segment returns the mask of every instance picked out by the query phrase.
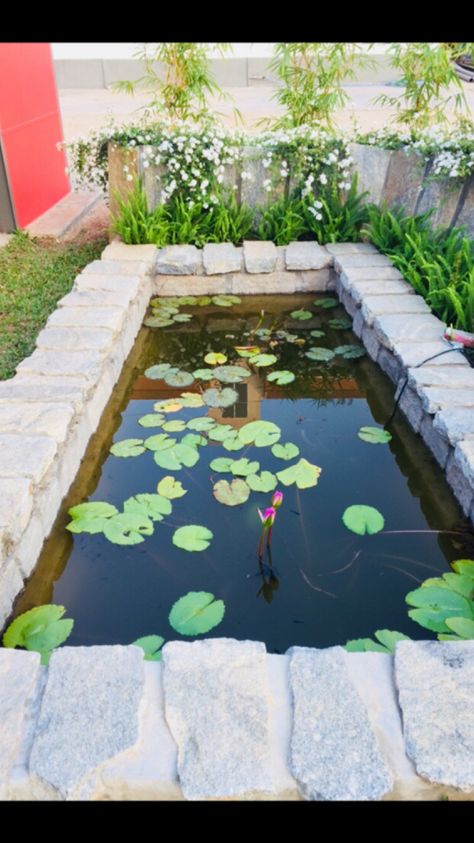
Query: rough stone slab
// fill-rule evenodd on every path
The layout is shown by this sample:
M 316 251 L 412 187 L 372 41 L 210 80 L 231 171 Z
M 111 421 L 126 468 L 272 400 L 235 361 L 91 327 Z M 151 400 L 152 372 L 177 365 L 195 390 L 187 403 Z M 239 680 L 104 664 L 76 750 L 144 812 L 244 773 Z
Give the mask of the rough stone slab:
M 353 254 L 341 255 L 334 257 L 334 266 L 337 272 L 345 272 L 350 275 L 353 268 L 384 269 L 389 269 L 393 267 L 392 263 L 388 257 L 377 252 L 374 254 Z
M 18 375 L 8 381 L 0 382 L 0 406 L 11 401 L 46 402 L 72 403 L 76 411 L 80 409 L 84 402 L 86 394 L 90 388 L 84 379 L 79 377 L 57 378 L 42 377 L 40 382 L 39 377 L 34 377 L 23 375 Z
M 275 246 L 277 257 L 275 268 L 274 272 L 275 271 L 279 272 L 285 270 L 285 258 L 286 246 Z
M 376 336 L 373 330 L 367 326 L 363 328 L 361 336 L 362 341 L 368 353 L 372 360 L 376 361 L 380 350 L 380 345 Z
M 328 243 L 323 246 L 331 255 L 335 256 L 351 254 L 371 254 L 378 253 L 378 251 L 374 245 L 370 243 L 361 242 L 359 243 Z
M 349 154 L 353 158 L 354 164 L 351 169 L 357 173 L 358 177 L 358 189 L 359 193 L 369 192 L 365 198 L 365 202 L 378 204 L 379 206 L 383 198 L 383 193 L 387 175 L 388 168 L 391 160 L 391 151 L 364 144 L 352 143 L 348 147 Z
M 11 649 L 0 649 L 0 721 L 1 725 L 0 734 L 0 800 L 8 798 L 8 781 L 10 770 L 21 741 L 29 699 L 34 693 L 39 674 L 40 664 L 40 655 L 35 652 L 22 651 Z
M 430 781 L 458 788 L 464 791 L 474 790 L 474 708 L 472 704 L 474 692 L 474 642 L 403 641 L 396 644 L 395 661 L 395 676 L 403 718 L 407 754 L 413 759 L 418 773 Z
M 429 413 L 433 414 L 443 407 L 471 407 L 474 414 L 474 390 L 461 388 L 448 390 L 444 387 L 436 387 L 424 386 L 419 388 L 419 394 L 425 411 Z
M 417 392 L 409 387 L 404 389 L 404 390 L 399 403 L 399 407 L 407 418 L 411 426 L 415 432 L 419 432 L 424 415 L 422 402 Z
M 450 348 L 449 344 L 443 340 L 422 342 L 396 339 L 392 344 L 394 353 L 396 354 L 403 366 L 408 369 L 412 367 L 419 366 L 418 371 L 426 370 L 428 366 L 440 368 L 449 367 L 449 369 L 456 368 L 463 366 L 466 370 L 470 368 L 466 359 L 462 353 L 455 349 Z
M 32 355 L 21 362 L 17 367 L 17 371 L 30 375 L 61 376 L 73 375 L 77 377 L 82 377 L 89 381 L 96 382 L 104 366 L 104 355 L 100 352 L 95 350 L 87 351 L 58 351 L 38 349 Z
M 269 746 L 268 723 L 269 713 L 265 647 L 263 643 L 228 639 L 209 639 L 192 643 L 170 642 L 163 649 L 166 718 L 172 734 L 178 746 L 178 772 L 183 793 L 187 799 L 204 799 L 258 796 L 273 790 Z
M 15 559 L 11 558 L 4 564 L 0 568 L 0 626 L 3 627 L 8 617 L 10 616 L 14 602 L 23 587 L 23 577 Z
M 47 326 L 62 327 L 100 327 L 107 328 L 115 332 L 119 331 L 126 317 L 126 313 L 123 308 L 113 307 L 64 307 L 54 311 L 48 319 Z
M 358 280 L 365 281 L 375 280 L 381 282 L 391 280 L 404 280 L 400 271 L 392 265 L 387 265 L 381 266 L 351 266 L 340 273 L 350 281 L 354 281 Z
M 444 323 L 431 314 L 382 314 L 373 319 L 373 326 L 382 345 L 393 350 L 395 341 L 428 342 L 435 340 L 441 340 L 445 327 Z
M 474 490 L 474 440 L 461 441 L 457 443 L 454 454 L 454 459 L 460 468 L 473 490 Z
M 57 302 L 57 307 L 107 307 L 111 306 L 124 308 L 128 307 L 134 296 L 132 289 L 120 290 L 75 290 L 69 293 Z
M 153 280 L 152 291 L 153 295 L 170 296 L 201 295 L 214 295 L 222 293 L 232 293 L 232 276 L 227 275 L 215 276 L 198 275 L 194 276 L 185 275 L 181 276 L 168 276 L 156 275 Z
M 153 264 L 155 262 L 158 251 L 157 247 L 153 245 L 128 245 L 119 241 L 115 241 L 108 245 L 101 254 L 101 259 L 111 261 L 142 261 Z
M 243 246 L 243 252 L 245 269 L 249 273 L 269 273 L 276 271 L 277 257 L 278 255 L 275 244 L 271 241 L 244 241 Z
M 430 209 L 434 209 L 434 212 L 430 219 L 430 224 L 433 228 L 440 227 L 447 227 L 453 224 L 453 218 L 456 211 L 463 186 L 463 182 L 459 180 L 448 178 L 438 179 L 426 183 L 416 208 L 416 214 L 420 214 L 425 212 Z
M 288 651 L 290 658 L 289 678 L 294 704 L 294 717 L 291 744 L 291 769 L 305 797 L 315 800 L 377 800 L 392 789 L 392 777 L 379 750 L 365 707 L 349 677 L 344 651 L 341 646 L 322 650 L 294 647 Z
M 31 479 L 25 478 L 0 478 L 0 534 L 1 538 L 0 553 L 0 561 L 9 555 L 14 543 L 23 532 L 30 518 L 33 504 Z
M 149 282 L 149 277 L 144 278 L 130 275 L 119 275 L 87 273 L 84 273 L 76 277 L 73 289 L 78 292 L 95 291 L 105 291 L 114 293 L 119 291 L 128 292 L 133 300 L 142 289 L 144 289 Z
M 193 245 L 175 245 L 168 246 L 159 250 L 155 266 L 156 273 L 168 275 L 193 275 L 202 271 L 202 251 Z
M 347 312 L 350 317 L 354 318 L 359 311 L 358 306 L 347 291 L 343 290 L 338 291 L 341 304 L 343 305 Z
M 474 235 L 474 178 L 471 176 L 469 180 L 462 207 L 460 209 L 457 217 L 452 223 L 457 226 L 465 226 L 467 234 L 471 239 Z
M 64 442 L 68 434 L 75 412 L 73 405 L 64 403 L 12 402 L 7 404 L 0 404 L 0 433 L 15 433 L 46 434 L 60 443 Z
M 332 264 L 332 260 L 331 256 L 325 249 L 315 242 L 311 241 L 304 242 L 292 242 L 286 248 L 285 256 L 286 270 L 313 270 L 326 268 Z
M 114 337 L 113 333 L 109 329 L 103 328 L 62 328 L 48 327 L 41 331 L 36 340 L 36 347 L 46 349 L 86 351 L 89 350 L 100 350 L 104 352 L 111 349 Z
M 241 186 L 240 195 L 241 203 L 252 208 L 264 205 L 269 205 L 284 197 L 286 187 L 290 192 L 289 179 L 279 179 L 268 192 L 264 187 L 262 182 L 269 177 L 269 170 L 263 167 L 263 162 L 266 152 L 253 146 L 244 146 L 241 150 L 241 157 L 242 163 L 239 174 L 245 173 L 249 178 L 241 177 L 240 182 Z
M 474 370 L 468 366 L 456 365 L 448 368 L 427 364 L 418 368 L 410 368 L 407 373 L 410 385 L 417 389 L 427 386 L 440 387 L 444 390 L 474 390 Z M 447 358 L 452 355 L 446 355 Z
M 75 799 L 86 799 L 94 792 L 95 777 L 101 765 L 133 746 L 138 738 L 138 712 L 144 688 L 144 665 L 142 652 L 136 647 L 115 646 L 63 647 L 54 652 L 50 661 L 47 681 L 30 759 L 30 772 L 35 778 L 33 788 L 38 798 Z
M 366 327 L 364 318 L 359 308 L 355 313 L 353 319 L 352 329 L 358 338 L 362 338 L 362 333 L 365 327 Z M 374 336 L 378 340 L 377 332 L 373 332 Z
M 232 243 L 221 243 L 215 244 L 211 243 L 205 245 L 202 253 L 204 270 L 207 275 L 213 275 L 224 274 L 232 272 L 239 272 L 242 267 L 242 248 L 235 247 Z
M 403 367 L 397 357 L 385 348 L 381 346 L 378 354 L 377 363 L 385 374 L 391 379 L 393 383 L 398 384 L 399 380 L 403 373 Z
M 152 270 L 149 261 L 113 260 L 95 260 L 88 264 L 82 271 L 82 275 L 87 274 L 111 275 L 120 278 L 126 276 L 132 280 L 132 276 L 141 276 L 149 274 Z
M 447 439 L 438 431 L 434 427 L 432 417 L 425 415 L 420 426 L 420 433 L 425 443 L 441 467 L 445 468 L 451 449 L 451 447 Z
M 41 481 L 52 462 L 57 452 L 57 443 L 51 438 L 47 436 L 16 434 L 0 434 L 0 477 L 28 477 L 37 483 Z
M 417 201 L 419 197 L 423 182 L 426 164 L 423 156 L 416 152 L 408 152 L 403 149 L 391 151 L 389 167 L 382 197 L 389 207 L 393 208 L 403 206 L 406 215 L 414 214 Z
M 469 515 L 472 503 L 474 502 L 474 487 L 466 475 L 466 468 L 465 461 L 461 466 L 456 457 L 456 452 L 451 452 L 446 463 L 446 479 L 462 508 L 465 515 Z
M 472 409 L 452 408 L 439 410 L 435 416 L 433 422 L 435 429 L 439 431 L 452 445 L 456 445 L 458 441 L 465 439 L 474 439 L 474 413 Z
M 417 295 L 365 295 L 361 305 L 362 313 L 367 324 L 371 326 L 376 317 L 387 314 L 430 314 L 431 311 L 423 298 Z
M 367 281 L 354 280 L 347 284 L 346 288 L 356 303 L 359 304 L 367 298 L 372 297 L 392 299 L 397 297 L 400 308 L 401 306 L 398 296 L 409 296 L 413 298 L 415 294 L 413 287 L 403 280 L 388 280 L 377 281 L 374 279 Z M 406 312 L 405 310 L 401 311 L 398 312 Z

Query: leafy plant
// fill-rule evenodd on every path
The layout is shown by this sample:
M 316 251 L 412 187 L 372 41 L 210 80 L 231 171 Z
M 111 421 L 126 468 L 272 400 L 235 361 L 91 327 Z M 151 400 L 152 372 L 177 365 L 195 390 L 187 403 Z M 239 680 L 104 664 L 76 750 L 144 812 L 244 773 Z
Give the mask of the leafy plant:
M 161 649 L 165 641 L 165 639 L 157 635 L 147 635 L 149 636 L 144 636 L 133 641 L 132 644 L 142 649 L 144 653 L 144 661 L 160 661 L 162 657 Z
M 258 209 L 259 222 L 257 229 L 258 239 L 272 241 L 279 246 L 287 245 L 291 242 L 299 239 L 307 230 L 304 213 L 304 204 L 301 199 L 295 197 L 291 198 L 283 198 L 264 208 Z
M 73 619 L 61 619 L 66 610 L 63 606 L 51 604 L 36 607 L 18 616 L 9 626 L 3 636 L 3 647 L 8 648 L 15 648 L 19 647 L 41 653 L 41 665 L 47 665 L 52 651 L 66 640 L 71 633 L 74 623 Z
M 395 650 L 395 646 L 398 641 L 405 640 L 410 640 L 409 637 L 397 631 L 384 629 L 375 631 L 374 635 L 377 641 L 367 638 L 354 639 L 347 641 L 345 647 L 348 652 L 379 652 L 387 654 L 393 654 Z
M 354 242 L 360 240 L 362 227 L 368 220 L 368 210 L 364 200 L 368 192 L 358 194 L 358 178 L 356 173 L 351 180 L 349 189 L 344 193 L 338 183 L 334 180 L 318 190 L 317 198 L 308 195 L 302 207 L 303 214 L 307 230 L 313 234 L 319 243 Z
M 167 221 L 167 214 L 164 206 L 158 206 L 153 211 L 149 211 L 147 198 L 142 181 L 138 180 L 133 189 L 127 193 L 125 198 L 116 191 L 115 198 L 118 208 L 118 214 L 112 217 L 112 228 L 126 244 L 154 244 L 160 247 L 166 246 L 169 241 L 169 227 Z

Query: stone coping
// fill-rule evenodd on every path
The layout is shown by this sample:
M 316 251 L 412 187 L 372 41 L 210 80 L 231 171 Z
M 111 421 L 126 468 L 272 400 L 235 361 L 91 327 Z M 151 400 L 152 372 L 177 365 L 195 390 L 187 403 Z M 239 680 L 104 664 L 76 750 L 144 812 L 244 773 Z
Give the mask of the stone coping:
M 472 800 L 474 796 L 474 718 L 471 701 L 474 688 L 474 642 L 403 641 L 397 644 L 394 657 L 380 653 L 349 653 L 339 646 L 323 649 L 293 647 L 284 655 L 269 655 L 260 642 L 218 638 L 189 642 L 177 641 L 165 643 L 162 662 L 147 662 L 136 646 L 61 647 L 52 654 L 49 667 L 40 667 L 38 653 L 0 648 L 0 800 L 279 800 Z

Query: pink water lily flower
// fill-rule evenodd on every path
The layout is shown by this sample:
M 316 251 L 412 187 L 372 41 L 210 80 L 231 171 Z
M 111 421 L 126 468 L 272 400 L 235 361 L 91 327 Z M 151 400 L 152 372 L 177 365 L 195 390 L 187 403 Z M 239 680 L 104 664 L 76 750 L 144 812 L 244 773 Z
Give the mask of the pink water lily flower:
M 278 490 L 274 492 L 271 503 L 272 507 L 276 509 L 282 504 L 283 500 L 283 494 L 282 492 Z
M 263 527 L 267 529 L 273 525 L 276 513 L 276 509 L 272 506 L 265 509 L 264 514 L 259 508 L 258 511 Z

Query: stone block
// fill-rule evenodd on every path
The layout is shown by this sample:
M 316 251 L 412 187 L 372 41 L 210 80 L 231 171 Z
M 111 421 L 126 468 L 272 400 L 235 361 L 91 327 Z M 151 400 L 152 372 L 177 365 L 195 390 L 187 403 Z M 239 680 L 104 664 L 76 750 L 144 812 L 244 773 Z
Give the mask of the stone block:
M 286 248 L 285 256 L 286 270 L 311 270 L 322 269 L 328 267 L 332 264 L 332 259 L 329 253 L 317 243 L 313 241 L 303 241 L 299 242 L 292 242 Z
M 127 308 L 135 296 L 132 288 L 128 289 L 116 290 L 75 290 L 69 293 L 57 302 L 57 307 L 114 307 Z
M 451 449 L 451 447 L 447 439 L 438 431 L 433 427 L 433 421 L 429 415 L 425 415 L 422 421 L 420 429 L 420 433 L 425 443 L 441 467 L 445 468 Z
M 191 276 L 187 275 L 181 276 L 168 276 L 156 275 L 153 281 L 152 293 L 159 296 L 214 295 L 234 292 L 232 289 L 232 277 L 223 275 L 219 276 Z
M 111 275 L 120 278 L 127 276 L 132 281 L 133 276 L 144 276 L 149 274 L 153 271 L 148 260 L 103 260 L 95 260 L 88 264 L 82 271 L 82 275 Z
M 104 355 L 98 351 L 63 351 L 38 349 L 32 355 L 21 362 L 17 368 L 18 373 L 49 377 L 73 375 L 84 378 L 90 382 L 96 382 L 104 366 Z
M 193 245 L 172 245 L 159 250 L 155 266 L 156 274 L 175 275 L 193 275 L 202 273 L 202 251 Z
M 295 281 L 295 292 L 323 292 L 335 289 L 335 285 L 332 285 L 332 280 L 333 274 L 329 268 L 317 270 L 310 270 L 288 273 L 296 276 Z
M 400 362 L 401 361 L 385 348 L 381 346 L 377 360 L 378 364 L 387 376 L 391 379 L 393 383 L 398 384 L 403 371 L 403 367 Z
M 359 307 L 351 296 L 350 293 L 342 289 L 339 295 L 340 301 L 346 310 L 349 316 L 354 318 L 356 314 L 360 312 Z
M 382 194 L 382 199 L 391 208 L 403 207 L 407 215 L 413 215 L 422 187 L 426 167 L 424 157 L 415 152 L 400 149 L 391 151 L 390 160 L 386 180 Z
M 404 388 L 404 390 L 399 403 L 399 407 L 405 415 L 414 431 L 417 432 L 420 430 L 421 423 L 424 417 L 424 412 L 422 403 L 416 391 L 411 389 L 410 387 Z
M 15 559 L 11 558 L 4 564 L 0 568 L 0 625 L 2 628 L 12 612 L 13 605 L 16 598 L 23 588 L 23 579 L 18 565 Z M 0 793 L 1 791 L 1 785 L 2 771 L 0 768 Z M 0 795 L 0 802 L 2 797 Z M 0 652 L 3 652 L 3 648 Z
M 132 261 L 136 262 L 141 261 L 154 265 L 158 253 L 158 249 L 154 244 L 138 245 L 129 245 L 118 241 L 114 241 L 107 246 L 102 253 L 101 259 L 111 261 Z
M 203 262 L 204 270 L 207 275 L 216 275 L 234 272 L 240 272 L 242 268 L 242 248 L 237 248 L 231 243 L 209 243 L 204 246 L 203 253 Z
M 141 289 L 145 288 L 149 282 L 149 276 L 143 277 L 132 275 L 121 274 L 121 275 L 93 273 L 86 273 L 84 269 L 83 273 L 77 276 L 74 285 L 74 290 L 79 292 L 92 291 L 104 291 L 115 292 L 119 291 L 130 292 L 132 300 L 137 295 Z
M 40 665 L 40 657 L 38 653 L 2 648 L 0 652 L 0 721 L 2 725 L 0 732 L 0 801 L 7 799 L 9 795 L 8 783 L 12 766 L 21 744 L 30 699 L 34 694 L 39 675 Z
M 260 273 L 271 273 L 275 271 L 276 267 L 278 254 L 274 243 L 270 241 L 244 241 L 243 248 L 244 264 L 246 272 L 251 274 Z
M 279 179 L 276 185 L 271 187 L 268 192 L 263 185 L 264 180 L 269 178 L 269 171 L 263 167 L 263 163 L 265 152 L 255 147 L 249 146 L 242 149 L 242 158 L 240 182 L 241 187 L 240 191 L 241 203 L 249 206 L 253 208 L 268 205 L 273 203 L 284 197 L 286 184 L 283 179 Z
M 434 209 L 434 213 L 430 219 L 430 224 L 433 228 L 440 227 L 447 227 L 452 225 L 454 216 L 457 209 L 463 185 L 459 180 L 450 178 L 442 178 L 427 182 L 421 194 L 416 209 L 416 214 L 424 213 L 430 209 Z
M 64 403 L 72 403 L 76 411 L 80 410 L 85 400 L 90 387 L 82 377 L 64 377 L 57 378 L 45 377 L 41 378 L 23 375 L 18 375 L 10 380 L 0 383 L 0 406 L 13 401 L 49 403 L 55 402 Z
M 473 238 L 474 236 L 474 178 L 472 175 L 468 182 L 466 191 L 464 195 L 464 202 L 458 211 L 457 215 L 452 224 L 458 227 L 465 226 L 467 235 Z
M 429 413 L 433 414 L 442 408 L 459 407 L 471 407 L 474 413 L 474 390 L 461 388 L 455 389 L 446 389 L 445 387 L 423 386 L 418 389 L 424 410 Z
M 405 314 L 381 314 L 374 318 L 373 325 L 381 344 L 394 351 L 396 341 L 406 341 L 423 343 L 441 339 L 446 326 L 438 319 L 429 313 L 415 314 L 409 313 Z
M 429 366 L 431 368 L 435 367 L 441 369 L 449 366 L 449 370 L 463 366 L 467 369 L 469 368 L 466 358 L 457 350 L 450 349 L 448 345 L 444 340 L 415 341 L 400 339 L 393 340 L 393 350 L 405 368 L 418 367 L 417 371 L 421 372 Z M 446 373 L 448 376 L 448 369 Z
M 361 307 L 366 323 L 371 326 L 376 318 L 382 315 L 413 314 L 430 314 L 431 310 L 426 303 L 423 298 L 417 295 L 365 295 L 362 300 Z
M 351 254 L 374 254 L 379 252 L 373 244 L 364 242 L 357 242 L 353 243 L 347 242 L 349 243 L 328 243 L 323 246 L 331 255 L 336 256 Z
M 358 338 L 362 338 L 362 333 L 365 326 L 365 321 L 362 312 L 358 309 L 354 316 L 353 322 L 352 329 Z M 377 335 L 373 332 L 374 337 L 378 340 Z
M 362 331 L 361 339 L 368 353 L 372 360 L 376 361 L 380 350 L 380 344 L 375 334 L 371 328 L 365 326 Z
M 74 405 L 62 403 L 18 402 L 0 404 L 0 433 L 15 433 L 44 434 L 52 438 L 59 443 L 64 442 L 70 430 L 75 413 Z
M 453 446 L 463 439 L 474 439 L 474 414 L 472 409 L 453 408 L 439 410 L 435 416 L 433 422 L 435 429 L 445 436 Z
M 415 296 L 415 291 L 407 282 L 399 280 L 379 281 L 374 279 L 366 281 L 355 280 L 351 282 L 346 281 L 346 287 L 357 304 L 359 305 L 367 298 L 378 297 L 376 298 L 398 299 L 399 307 L 401 307 L 399 299 L 400 296 L 406 297 L 408 294 L 411 298 Z M 406 312 L 401 310 L 398 312 Z
M 407 373 L 410 385 L 417 389 L 427 386 L 437 387 L 448 391 L 448 399 L 450 391 L 463 390 L 474 390 L 474 370 L 468 366 L 460 365 L 452 365 L 448 367 L 427 364 L 418 368 L 410 368 Z
M 11 554 L 15 543 L 20 537 L 27 525 L 31 515 L 33 505 L 32 482 L 27 478 L 0 478 L 0 563 Z
M 116 333 L 120 330 L 126 317 L 126 312 L 123 308 L 113 307 L 64 307 L 54 311 L 48 319 L 47 326 L 60 327 L 98 327 L 107 328 Z
M 466 474 L 467 465 L 465 458 L 460 464 L 459 457 L 461 453 L 458 449 L 459 442 L 454 453 L 450 453 L 446 466 L 446 479 L 453 491 L 462 508 L 465 515 L 469 515 L 472 503 L 474 502 L 474 488 Z
M 15 478 L 24 477 L 29 478 L 36 483 L 40 483 L 53 461 L 57 452 L 57 443 L 48 436 L 17 434 L 0 434 L 0 477 L 8 477 Z
M 404 280 L 400 271 L 392 265 L 380 265 L 375 266 L 349 266 L 340 273 L 347 277 L 349 281 L 357 281 L 355 280 L 367 281 L 374 280 L 380 282 L 392 280 Z
M 111 330 L 104 328 L 76 328 L 66 327 L 60 328 L 48 327 L 40 332 L 36 341 L 36 346 L 42 349 L 86 351 L 89 350 L 99 350 L 102 352 L 110 351 L 112 347 L 114 336 Z
M 364 200 L 369 203 L 381 204 L 389 165 L 391 158 L 391 151 L 363 144 L 351 143 L 348 147 L 348 151 L 354 162 L 352 170 L 356 172 L 358 176 L 358 189 L 359 193 L 368 193 Z
M 341 255 L 334 257 L 334 267 L 337 272 L 345 272 L 350 275 L 353 269 L 359 269 L 386 270 L 394 268 L 391 261 L 388 257 L 377 252 L 374 254 L 353 254 Z
M 466 440 L 457 443 L 454 454 L 454 459 L 460 468 L 473 490 L 474 490 L 474 440 Z

